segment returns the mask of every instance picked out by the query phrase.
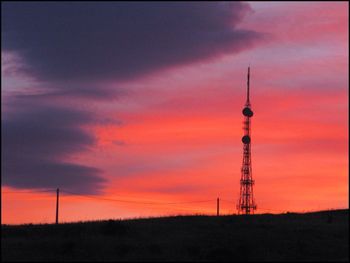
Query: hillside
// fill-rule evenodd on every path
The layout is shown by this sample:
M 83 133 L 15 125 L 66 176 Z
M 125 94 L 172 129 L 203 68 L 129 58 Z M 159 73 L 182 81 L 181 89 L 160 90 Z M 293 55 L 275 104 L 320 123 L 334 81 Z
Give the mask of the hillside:
M 313 213 L 301 214 L 290 213 L 277 215 L 270 214 L 247 216 L 184 216 L 126 220 L 120 221 L 116 220 L 74 223 L 55 225 L 40 225 L 2 226 L 1 244 L 2 260 L 7 261 L 70 261 L 74 260 L 85 261 L 188 261 L 245 261 L 268 260 L 272 261 L 285 260 L 292 261 L 316 260 L 349 261 L 348 248 L 349 244 L 348 225 L 349 210 L 334 210 Z

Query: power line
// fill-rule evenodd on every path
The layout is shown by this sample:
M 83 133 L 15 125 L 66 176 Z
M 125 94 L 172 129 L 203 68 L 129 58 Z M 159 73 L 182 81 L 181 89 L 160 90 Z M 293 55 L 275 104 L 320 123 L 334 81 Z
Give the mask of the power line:
M 116 202 L 133 203 L 142 204 L 161 205 L 183 204 L 193 203 L 197 203 L 212 202 L 216 200 L 212 199 L 214 200 L 199 200 L 193 201 L 175 202 L 143 202 L 131 200 L 119 199 L 115 199 L 99 197 L 89 195 L 85 195 L 77 193 L 71 192 L 72 191 L 61 190 L 61 192 L 68 193 L 68 194 L 77 195 L 82 197 L 94 199 L 101 200 Z
M 69 191 L 63 190 L 60 191 L 62 192 L 78 196 L 81 197 L 89 198 L 93 199 L 109 201 L 120 202 L 132 203 L 147 204 L 159 204 L 163 205 L 180 204 L 199 203 L 210 202 L 216 201 L 214 199 L 210 200 L 197 200 L 193 201 L 175 202 L 146 202 L 129 200 L 121 199 L 115 199 L 99 197 L 88 195 L 81 194 Z M 47 192 L 54 192 L 57 190 L 55 189 L 48 189 L 46 190 L 39 190 L 19 191 L 4 191 L 1 193 L 12 194 L 30 193 Z
M 187 212 L 193 211 L 193 208 L 181 207 L 176 206 L 176 205 L 200 203 L 214 202 L 218 199 L 198 200 L 178 202 L 168 202 L 140 201 L 120 199 L 116 199 L 100 197 L 96 196 L 86 195 L 74 192 L 59 189 L 61 192 L 77 196 L 78 197 L 85 198 L 115 202 L 129 203 L 149 205 L 175 205 L 171 208 L 184 211 L 189 211 Z M 36 190 L 16 191 L 2 191 L 2 193 L 7 194 L 37 193 L 41 193 L 56 192 L 57 189 L 44 189 L 40 190 Z M 270 211 L 280 213 L 284 213 L 284 210 L 278 210 L 261 207 L 258 207 L 258 210 L 266 211 Z M 289 212 L 299 213 L 312 212 L 316 212 L 320 210 L 309 210 L 307 211 L 298 211 L 300 212 L 291 211 Z M 231 200 L 221 199 L 219 200 L 224 202 L 236 204 L 236 202 Z M 334 208 L 333 209 L 342 209 L 342 208 Z M 349 208 L 343 208 L 344 210 Z M 327 210 L 332 210 L 331 208 Z
M 8 194 L 29 193 L 47 192 L 53 192 L 57 190 L 55 189 L 49 189 L 47 190 L 34 190 L 18 191 L 1 191 L 1 193 Z

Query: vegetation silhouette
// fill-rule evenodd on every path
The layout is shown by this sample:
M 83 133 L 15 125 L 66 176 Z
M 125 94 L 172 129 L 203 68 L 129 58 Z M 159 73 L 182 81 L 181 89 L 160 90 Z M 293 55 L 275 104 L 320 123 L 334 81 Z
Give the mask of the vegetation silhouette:
M 255 261 L 259 260 L 274 261 L 314 261 L 318 260 L 349 261 L 348 249 L 349 243 L 348 234 L 349 226 L 348 221 L 349 209 L 300 214 L 296 213 L 251 215 L 215 216 L 183 216 L 122 220 L 91 221 L 74 223 L 33 225 L 33 224 L 16 226 L 2 225 L 2 261 L 110 261 L 207 261 Z

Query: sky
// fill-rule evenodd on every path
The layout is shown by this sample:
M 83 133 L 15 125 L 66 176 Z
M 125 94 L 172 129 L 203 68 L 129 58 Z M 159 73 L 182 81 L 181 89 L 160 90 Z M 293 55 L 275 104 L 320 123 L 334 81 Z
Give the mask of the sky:
M 236 206 L 239 196 L 243 148 L 241 140 L 243 116 L 241 112 L 245 102 L 247 66 L 251 67 L 251 105 L 254 112 L 251 122 L 252 177 L 255 181 L 254 196 L 258 213 L 300 212 L 349 207 L 348 146 L 348 91 L 349 25 L 348 2 L 84 2 L 6 2 L 2 1 L 1 92 L 1 188 L 2 194 L 1 219 L 3 224 L 51 223 L 55 220 L 56 188 L 60 188 L 60 222 L 117 218 L 128 218 L 185 214 L 216 214 L 216 199 L 220 198 L 220 213 L 225 214 L 237 213 Z

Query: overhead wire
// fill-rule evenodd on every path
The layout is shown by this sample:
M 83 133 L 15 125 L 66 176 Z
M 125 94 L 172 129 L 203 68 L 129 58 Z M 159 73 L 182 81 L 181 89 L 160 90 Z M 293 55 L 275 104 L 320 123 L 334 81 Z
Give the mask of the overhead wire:
M 46 190 L 33 190 L 17 191 L 1 191 L 1 193 L 8 194 L 12 194 L 12 193 L 16 194 L 21 193 L 31 193 L 46 192 L 53 192 L 57 190 L 55 189 L 48 189 Z
M 212 200 L 198 200 L 194 201 L 174 202 L 147 202 L 131 200 L 119 199 L 115 199 L 99 197 L 89 195 L 85 195 L 69 191 L 64 190 L 60 190 L 61 192 L 79 196 L 87 198 L 102 200 L 115 202 L 134 203 L 140 204 L 163 205 L 182 204 L 197 203 L 212 202 L 216 201 L 214 199 Z
M 70 191 L 65 190 L 63 189 L 59 189 L 60 192 L 68 194 L 77 196 L 83 198 L 87 198 L 106 201 L 124 203 L 142 204 L 147 205 L 173 205 L 190 204 L 201 203 L 216 202 L 218 199 L 197 200 L 177 202 L 169 202 L 141 201 L 121 199 L 117 199 L 101 197 L 97 196 L 87 195 Z M 37 193 L 41 193 L 56 192 L 57 189 L 37 189 L 39 190 L 11 191 L 1 191 L 2 194 L 16 194 Z M 280 213 L 284 213 L 285 211 L 267 208 L 259 207 L 258 210 L 266 211 L 270 211 Z M 172 208 L 179 209 L 184 211 L 188 210 L 189 211 L 194 209 L 192 208 L 178 207 L 174 206 Z M 230 200 L 223 199 L 219 198 L 220 202 L 226 202 L 235 204 L 237 202 Z M 301 212 L 306 212 L 305 210 Z M 314 210 L 317 211 L 319 210 Z M 311 212 L 313 211 L 308 211 Z

